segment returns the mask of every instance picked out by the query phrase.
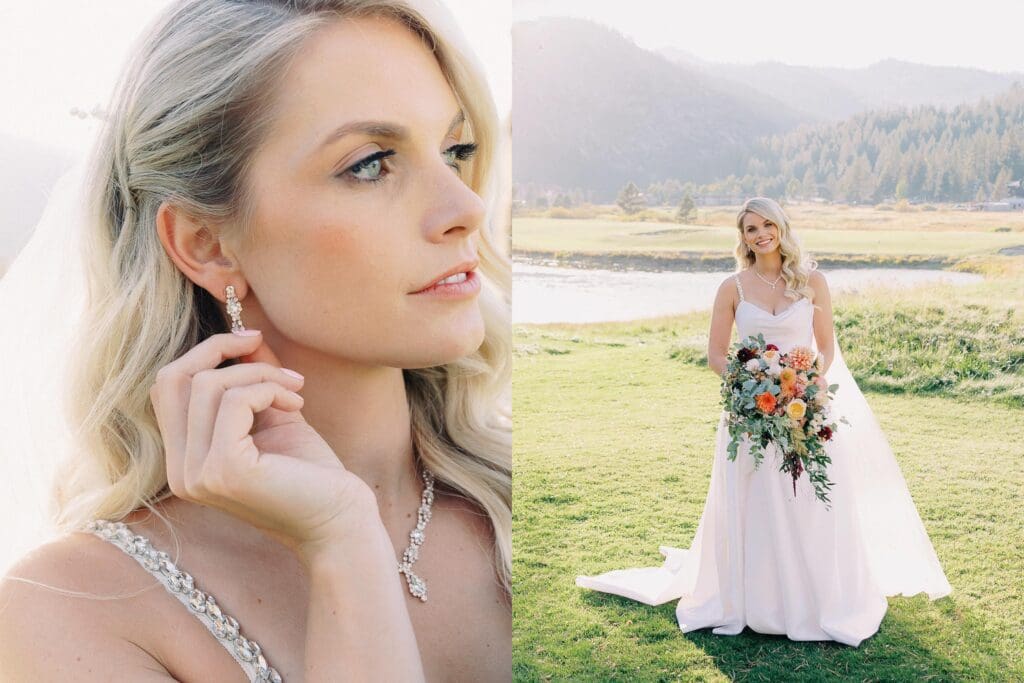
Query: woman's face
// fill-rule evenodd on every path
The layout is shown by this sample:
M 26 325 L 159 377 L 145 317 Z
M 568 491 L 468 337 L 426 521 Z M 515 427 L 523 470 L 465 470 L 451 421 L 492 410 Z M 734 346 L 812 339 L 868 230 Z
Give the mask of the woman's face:
M 251 175 L 256 197 L 253 238 L 245 244 L 231 245 L 248 286 L 242 318 L 247 327 L 269 326 L 276 337 L 363 364 L 411 368 L 442 364 L 476 351 L 485 338 L 478 299 L 480 276 L 471 271 L 465 283 L 420 291 L 448 275 L 475 269 L 479 231 L 485 223 L 485 206 L 459 175 L 472 151 L 463 136 L 462 112 L 434 57 L 410 30 L 388 19 L 364 18 L 337 21 L 312 35 L 287 73 L 276 96 L 279 114 L 265 144 L 255 155 Z
M 765 254 L 772 253 L 780 247 L 779 237 L 779 228 L 773 221 L 753 212 L 748 211 L 743 217 L 742 224 L 742 238 L 747 247 L 755 254 Z

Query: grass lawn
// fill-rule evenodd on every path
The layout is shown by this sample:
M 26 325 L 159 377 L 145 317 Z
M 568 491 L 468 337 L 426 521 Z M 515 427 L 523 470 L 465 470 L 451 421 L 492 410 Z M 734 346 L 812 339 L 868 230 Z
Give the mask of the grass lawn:
M 832 643 L 799 643 L 747 631 L 736 637 L 714 636 L 707 630 L 682 635 L 675 621 L 674 601 L 656 608 L 574 586 L 574 576 L 627 567 L 660 565 L 659 544 L 688 547 L 698 524 L 710 476 L 714 431 L 720 411 L 717 380 L 700 357 L 708 322 L 707 313 L 632 323 L 515 326 L 514 617 L 514 673 L 516 681 L 776 681 L 869 680 L 987 681 L 1024 680 L 1024 434 L 1019 396 L 1024 377 L 1019 366 L 1002 362 L 1003 353 L 976 353 L 970 371 L 954 372 L 940 391 L 923 381 L 898 381 L 911 373 L 911 365 L 873 365 L 872 355 L 907 352 L 899 334 L 884 338 L 865 323 L 864 311 L 876 310 L 879 320 L 906 319 L 968 339 L 977 346 L 1004 344 L 1009 352 L 1020 323 L 1024 286 L 1015 268 L 1011 275 L 949 292 L 915 289 L 882 299 L 861 295 L 835 298 L 837 318 L 855 319 L 839 337 L 847 360 L 888 436 L 954 592 L 945 599 L 893 598 L 879 632 L 856 649 Z M 957 355 L 947 335 L 920 335 L 919 343 L 951 362 Z M 867 346 L 872 329 L 878 337 L 868 354 L 851 353 L 845 337 Z M 992 382 L 987 399 L 977 383 Z M 887 372 L 895 381 L 879 382 Z
M 730 226 L 635 222 L 598 219 L 558 219 L 521 217 L 513 219 L 513 248 L 518 252 L 647 253 L 731 254 L 735 244 L 736 229 Z M 840 229 L 801 224 L 790 220 L 803 246 L 814 255 L 851 255 L 882 257 L 929 257 L 944 259 L 997 253 L 1001 248 L 1024 245 L 1024 233 L 1014 230 L 1003 232 L 960 229 L 931 230 L 926 227 L 913 228 L 907 225 L 897 229 L 858 228 Z M 1022 223 L 1016 214 L 1008 214 L 1006 219 Z

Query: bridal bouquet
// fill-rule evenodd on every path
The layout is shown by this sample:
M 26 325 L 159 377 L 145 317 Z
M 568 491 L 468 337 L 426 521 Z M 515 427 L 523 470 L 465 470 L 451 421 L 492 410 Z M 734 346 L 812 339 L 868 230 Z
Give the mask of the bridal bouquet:
M 827 476 L 827 468 L 831 461 L 824 448 L 825 442 L 831 440 L 839 425 L 831 417 L 830 402 L 839 386 L 834 384 L 823 389 L 819 384 L 822 356 L 815 358 L 812 350 L 805 347 L 795 347 L 785 354 L 780 353 L 777 346 L 765 342 L 762 333 L 733 345 L 721 390 L 731 439 L 728 449 L 729 459 L 734 461 L 743 436 L 749 436 L 755 467 L 760 466 L 768 443 L 774 443 L 783 457 L 780 470 L 791 474 L 795 496 L 797 479 L 806 471 L 818 499 L 829 505 L 828 492 L 832 485 Z

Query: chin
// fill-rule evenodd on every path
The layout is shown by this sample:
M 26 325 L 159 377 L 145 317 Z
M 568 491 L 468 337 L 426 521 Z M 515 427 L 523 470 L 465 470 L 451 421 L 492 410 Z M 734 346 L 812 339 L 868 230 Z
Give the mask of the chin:
M 485 339 L 485 331 L 482 318 L 477 318 L 476 324 L 450 326 L 445 328 L 411 334 L 409 338 L 411 343 L 409 349 L 411 357 L 402 366 L 407 369 L 431 367 L 451 363 L 474 353 L 479 349 Z

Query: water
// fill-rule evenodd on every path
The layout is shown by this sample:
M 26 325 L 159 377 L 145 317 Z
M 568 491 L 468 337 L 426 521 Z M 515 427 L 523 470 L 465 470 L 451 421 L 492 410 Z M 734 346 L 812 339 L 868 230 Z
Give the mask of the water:
M 513 261 L 513 321 L 517 323 L 584 322 L 619 321 L 680 314 L 711 308 L 718 286 L 733 272 L 623 271 L 569 268 Z M 824 269 L 831 292 L 850 292 L 869 287 L 881 286 L 899 288 L 934 282 L 965 284 L 981 281 L 981 275 L 931 269 L 886 268 Z

